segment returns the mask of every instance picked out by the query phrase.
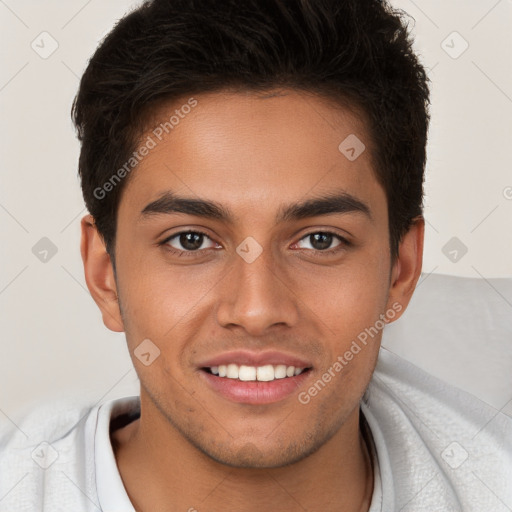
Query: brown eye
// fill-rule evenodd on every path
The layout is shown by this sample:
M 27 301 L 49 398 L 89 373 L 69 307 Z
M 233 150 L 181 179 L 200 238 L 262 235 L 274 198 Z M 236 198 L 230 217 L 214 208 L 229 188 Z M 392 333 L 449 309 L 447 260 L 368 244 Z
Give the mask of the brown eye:
M 318 232 L 310 233 L 301 239 L 301 242 L 305 240 L 310 243 L 310 247 L 299 247 L 301 248 L 312 249 L 318 251 L 327 251 L 331 249 L 335 250 L 341 245 L 348 245 L 348 241 L 347 241 L 342 237 L 334 233 L 321 231 L 322 232 Z M 332 247 L 333 241 L 337 241 L 338 243 Z
M 207 234 L 199 231 L 184 231 L 175 234 L 167 238 L 161 245 L 167 245 L 174 250 L 180 252 L 197 252 L 202 249 L 207 249 L 213 247 L 202 247 L 206 239 L 210 240 Z

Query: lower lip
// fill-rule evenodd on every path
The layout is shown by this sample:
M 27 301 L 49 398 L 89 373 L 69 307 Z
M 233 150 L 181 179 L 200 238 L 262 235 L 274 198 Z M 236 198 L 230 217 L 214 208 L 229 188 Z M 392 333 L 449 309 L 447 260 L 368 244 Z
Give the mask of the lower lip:
M 243 381 L 223 377 L 219 377 L 204 370 L 199 370 L 211 388 L 229 400 L 240 403 L 253 404 L 268 404 L 280 401 L 295 393 L 297 390 L 309 376 L 311 370 L 305 371 L 296 376 L 272 380 L 274 381 Z

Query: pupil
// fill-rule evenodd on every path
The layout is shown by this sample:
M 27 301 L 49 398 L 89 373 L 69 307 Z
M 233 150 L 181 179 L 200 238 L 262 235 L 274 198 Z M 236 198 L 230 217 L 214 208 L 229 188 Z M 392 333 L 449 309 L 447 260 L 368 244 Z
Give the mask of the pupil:
M 311 242 L 313 247 L 320 250 L 329 248 L 332 242 L 332 235 L 327 233 L 315 233 L 317 234 L 310 235 Z
M 203 235 L 199 233 L 187 233 L 180 236 L 180 242 L 182 246 L 188 250 L 195 250 L 201 247 L 203 239 Z

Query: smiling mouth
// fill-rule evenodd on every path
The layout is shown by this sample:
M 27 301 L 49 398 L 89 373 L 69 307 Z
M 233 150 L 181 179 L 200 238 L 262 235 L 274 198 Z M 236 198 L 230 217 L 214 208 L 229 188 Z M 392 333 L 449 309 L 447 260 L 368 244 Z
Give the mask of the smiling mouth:
M 282 379 L 289 379 L 298 376 L 311 370 L 310 366 L 303 368 L 289 365 L 273 365 L 269 364 L 259 366 L 239 365 L 233 363 L 231 364 L 200 368 L 205 372 L 220 378 L 235 380 L 239 382 L 270 382 Z
M 298 367 L 281 364 L 274 365 L 269 364 L 254 366 L 230 363 L 225 365 L 213 366 L 205 366 L 200 368 L 200 373 L 210 390 L 231 402 L 249 405 L 260 405 L 277 403 L 290 398 L 302 388 L 310 378 L 312 367 Z

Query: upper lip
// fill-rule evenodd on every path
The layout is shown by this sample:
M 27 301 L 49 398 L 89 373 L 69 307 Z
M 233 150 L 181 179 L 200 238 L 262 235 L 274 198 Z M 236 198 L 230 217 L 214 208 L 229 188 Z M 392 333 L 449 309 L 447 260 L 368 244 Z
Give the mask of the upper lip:
M 295 355 L 277 351 L 251 352 L 252 351 L 236 350 L 238 351 L 226 352 L 218 355 L 199 364 L 199 367 L 209 367 L 232 364 L 251 366 L 278 365 L 282 364 L 288 366 L 293 366 L 297 368 L 310 368 L 313 364 Z

